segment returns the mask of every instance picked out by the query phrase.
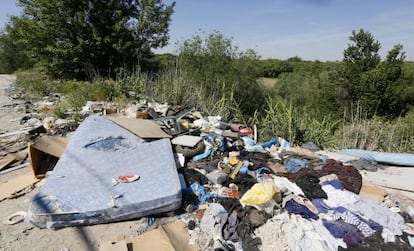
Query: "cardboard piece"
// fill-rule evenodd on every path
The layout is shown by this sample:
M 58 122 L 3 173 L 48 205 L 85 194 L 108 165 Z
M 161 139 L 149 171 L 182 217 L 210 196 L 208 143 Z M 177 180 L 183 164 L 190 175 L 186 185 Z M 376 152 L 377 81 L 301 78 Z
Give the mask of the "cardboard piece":
M 168 237 L 173 246 L 174 246 L 175 250 L 190 251 L 195 251 L 200 249 L 196 246 L 190 246 L 189 243 L 189 234 L 185 223 L 181 221 L 177 221 L 177 222 L 170 223 L 162 226 Z
M 16 158 L 12 155 L 9 155 L 5 156 L 6 157 L 0 159 L 0 170 L 2 170 L 9 166 L 13 161 L 15 161 Z
M 106 242 L 100 245 L 99 251 L 107 251 L 111 250 L 120 251 L 151 251 L 155 250 L 172 251 L 196 251 L 200 250 L 199 245 L 189 245 L 189 235 L 185 223 L 181 221 L 170 223 L 144 233 L 138 236 L 133 237 L 129 239 L 120 239 L 112 241 Z
M 142 119 L 134 119 L 122 117 L 118 115 L 110 115 L 105 117 L 113 122 L 118 125 L 124 128 L 141 138 L 171 138 L 171 136 L 166 133 L 161 129 L 159 125 L 154 122 L 150 120 Z
M 42 136 L 33 144 L 29 143 L 28 148 L 29 155 L 30 161 L 30 165 L 33 171 L 34 177 L 41 178 L 45 177 L 46 172 L 52 170 L 60 157 L 63 153 L 66 147 L 67 143 L 67 139 L 62 137 L 48 136 Z
M 171 140 L 171 143 L 175 145 L 187 146 L 188 147 L 195 147 L 197 143 L 199 143 L 202 139 L 202 137 L 196 136 L 187 135 L 183 135 L 181 136 L 175 137 L 175 138 Z
M 25 149 L 20 151 L 16 153 L 10 154 L 10 155 L 14 156 L 17 161 L 25 160 L 27 158 L 28 154 L 28 150 L 27 148 Z
M 23 174 L 12 178 L 3 183 L 0 184 L 0 201 L 1 201 L 9 197 L 13 194 L 35 183 L 39 180 L 33 176 L 30 172 L 27 173 Z
M 384 198 L 387 194 L 386 190 L 377 186 L 376 186 L 370 182 L 364 179 L 363 178 L 362 186 L 359 195 L 362 198 L 368 200 L 372 200 L 378 202 L 383 202 Z
M 104 243 L 99 246 L 99 251 L 128 251 L 127 244 L 125 240 L 122 240 L 118 241 L 109 241 Z
M 147 232 L 132 239 L 132 250 L 141 251 L 151 251 L 156 250 L 171 251 L 175 251 L 175 250 L 163 228 L 159 228 Z

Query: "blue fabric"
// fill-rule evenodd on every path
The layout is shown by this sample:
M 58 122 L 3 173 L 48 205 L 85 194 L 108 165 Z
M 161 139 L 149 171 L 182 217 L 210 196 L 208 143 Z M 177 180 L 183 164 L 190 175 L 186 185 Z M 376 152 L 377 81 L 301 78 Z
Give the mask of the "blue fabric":
M 277 145 L 279 143 L 278 138 L 272 138 L 271 140 L 261 143 L 261 145 L 265 150 L 265 148 L 269 148 L 273 146 L 273 145 Z
M 333 211 L 328 212 L 328 213 L 333 219 L 337 220 L 341 220 L 352 225 L 356 226 L 361 232 L 366 237 L 371 235 L 376 232 L 369 225 L 363 221 L 361 217 L 355 214 L 350 211 L 346 210 L 345 212 L 341 213 L 340 213 Z
M 342 221 L 331 221 L 323 220 L 323 224 L 328 231 L 336 238 L 340 238 L 344 240 L 345 243 L 350 246 L 356 245 L 362 242 L 363 241 L 363 237 L 356 227 L 350 224 L 346 223 Z
M 339 190 L 343 190 L 344 188 L 343 184 L 340 181 L 336 180 L 330 180 L 332 181 L 327 181 L 322 184 L 325 185 L 330 185 Z
M 327 206 L 323 201 L 325 199 L 318 199 L 320 198 L 316 199 L 311 200 L 311 201 L 314 206 L 319 212 L 320 213 L 327 213 L 330 209 L 331 208 Z
M 246 163 L 240 168 L 239 173 L 241 175 L 247 175 L 249 170 L 248 167 L 249 167 L 249 163 Z
M 327 205 L 324 203 L 324 199 L 313 199 L 311 202 L 319 212 L 320 213 L 327 213 L 330 211 L 338 212 L 339 213 L 343 213 L 349 211 L 349 210 L 344 207 L 338 207 L 332 208 Z
M 187 188 L 182 190 L 184 196 L 187 195 L 196 195 L 197 197 L 193 204 L 196 206 L 197 206 L 206 202 L 210 199 L 213 199 L 217 197 L 216 194 L 208 193 L 205 191 L 204 187 L 197 182 L 196 182 L 192 184 Z
M 285 208 L 289 213 L 290 214 L 297 214 L 302 216 L 303 218 L 308 219 L 315 219 L 315 220 L 319 219 L 318 215 L 317 215 L 312 212 L 305 206 L 298 203 L 292 199 L 286 203 Z
M 240 138 L 244 141 L 244 143 L 249 146 L 254 146 L 256 143 L 254 140 L 247 136 L 244 136 Z
M 293 173 L 295 173 L 304 168 L 308 166 L 306 165 L 310 162 L 304 159 L 290 159 L 286 161 L 285 160 L 284 165 L 288 172 Z
M 350 247 L 358 246 L 362 244 L 363 242 L 363 237 L 358 231 L 358 235 L 356 234 L 353 235 L 353 234 L 346 233 L 344 237 L 343 236 L 343 241 Z
M 383 231 L 383 226 L 378 223 L 376 223 L 376 222 L 369 219 L 370 220 L 367 220 L 361 217 L 361 221 L 369 225 L 373 230 L 381 232 Z
M 267 174 L 271 174 L 272 172 L 271 170 L 266 167 L 262 167 L 260 168 L 255 171 L 256 175 L 259 175 L 264 173 Z

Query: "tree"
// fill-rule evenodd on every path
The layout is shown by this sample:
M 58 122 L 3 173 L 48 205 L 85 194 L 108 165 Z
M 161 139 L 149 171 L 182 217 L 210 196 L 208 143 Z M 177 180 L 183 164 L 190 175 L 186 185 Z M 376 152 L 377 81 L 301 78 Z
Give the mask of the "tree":
M 22 15 L 12 17 L 7 30 L 15 39 L 13 43 L 25 49 L 25 54 L 28 58 L 45 63 L 50 73 L 57 77 L 83 79 L 92 73 L 96 73 L 106 76 L 112 76 L 118 68 L 124 68 L 131 69 L 137 66 L 143 66 L 146 60 L 152 56 L 151 49 L 166 46 L 168 39 L 168 28 L 175 3 L 168 5 L 163 4 L 161 0 L 108 0 L 104 1 L 96 0 L 19 0 L 19 4 L 23 9 Z
M 16 60 L 19 60 L 16 56 L 17 52 L 16 47 L 10 37 L 7 33 L 3 33 L 1 34 L 0 35 L 0 73 L 11 73 L 15 71 L 18 67 L 16 66 L 17 64 Z
M 403 74 L 402 67 L 405 57 L 402 45 L 396 45 L 388 54 L 385 60 L 381 61 L 379 54 L 380 44 L 370 33 L 361 29 L 357 32 L 353 31 L 349 39 L 352 42 L 344 52 L 344 68 L 341 74 L 345 101 L 348 108 L 352 106 L 359 105 L 366 111 L 368 116 L 378 115 L 383 116 L 399 116 L 405 109 L 401 99 L 396 91 L 401 84 Z
M 192 78 L 195 85 L 199 85 L 206 89 L 206 96 L 216 92 L 219 93 L 224 92 L 226 98 L 232 99 L 233 97 L 243 114 L 251 115 L 257 110 L 262 109 L 265 99 L 265 95 L 262 89 L 257 82 L 257 78 L 260 72 L 257 53 L 252 50 L 241 51 L 238 47 L 234 45 L 232 39 L 227 37 L 216 31 L 203 38 L 199 35 L 196 35 L 192 38 L 186 40 L 179 44 L 178 53 L 178 67 L 187 73 L 186 74 Z M 220 89 L 225 86 L 224 90 Z
M 377 66 L 380 61 L 380 57 L 378 53 L 381 46 L 379 42 L 375 40 L 371 33 L 365 32 L 362 28 L 357 32 L 354 30 L 348 39 L 354 43 L 348 44 L 348 48 L 344 52 L 344 60 L 345 66 L 343 74 L 344 82 L 343 89 L 344 87 L 346 101 L 351 102 L 356 101 L 360 99 L 361 90 L 360 86 L 361 74 L 365 72 L 369 71 L 373 69 Z

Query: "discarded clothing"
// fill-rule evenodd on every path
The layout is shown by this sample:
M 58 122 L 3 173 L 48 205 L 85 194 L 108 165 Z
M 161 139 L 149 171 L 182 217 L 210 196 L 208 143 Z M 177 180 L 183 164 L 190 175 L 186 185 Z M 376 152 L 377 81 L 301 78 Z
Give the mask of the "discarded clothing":
M 194 195 L 198 198 L 194 201 L 193 200 L 193 205 L 197 206 L 206 202 L 211 199 L 216 198 L 216 194 L 208 193 L 205 190 L 203 186 L 196 182 L 192 184 L 191 185 L 191 186 L 182 190 L 183 195 L 184 197 L 187 195 Z
M 358 195 L 360 191 L 362 186 L 362 177 L 358 170 L 354 167 L 350 166 L 344 166 L 334 160 L 330 159 L 328 159 L 323 167 L 321 171 L 321 176 L 331 174 L 333 173 L 336 174 L 339 180 L 343 184 L 345 189 L 349 191 L 353 192 Z
M 256 179 L 252 177 L 248 176 L 236 176 L 236 178 L 232 180 L 228 180 L 221 185 L 229 187 L 230 183 L 233 183 L 237 185 L 239 191 L 241 196 L 243 196 L 253 185 L 257 183 Z
M 323 225 L 320 221 L 312 221 L 306 220 L 301 217 L 297 215 L 291 215 L 291 223 L 288 230 L 288 245 L 291 250 L 337 250 L 338 246 L 346 248 L 348 246 L 340 239 L 335 239 Z
M 315 214 L 318 214 L 318 209 L 314 207 L 314 206 L 311 201 L 306 198 L 297 195 L 293 195 L 293 200 L 298 203 L 308 208 L 309 210 Z
M 324 201 L 326 200 L 322 199 L 313 199 L 312 202 L 312 204 L 316 207 L 320 214 L 321 213 L 327 213 L 330 209 L 331 211 L 331 207 L 325 204 Z
M 311 200 L 313 199 L 320 198 L 328 198 L 327 195 L 321 188 L 318 177 L 312 174 L 307 174 L 297 179 L 296 183 L 302 190 L 304 192 L 306 197 Z
M 376 203 L 376 202 L 359 199 L 355 203 L 344 206 L 351 211 L 361 214 L 364 218 L 369 219 L 381 225 L 385 228 L 390 230 L 394 235 L 401 235 L 404 227 L 404 220 L 402 216 L 397 213 L 393 212 L 388 208 L 382 204 Z
M 258 228 L 254 231 L 255 236 L 260 236 L 262 240 L 261 250 L 265 251 L 284 250 L 288 250 L 288 235 L 289 217 L 286 212 L 281 214 L 277 215 L 270 219 L 263 225 Z
M 324 201 L 325 204 L 332 208 L 334 208 L 342 206 L 346 206 L 350 204 L 354 204 L 356 201 L 361 200 L 359 196 L 353 193 L 346 190 L 343 190 L 337 189 L 331 185 L 327 184 L 328 185 L 322 185 L 322 188 L 324 192 L 328 195 L 328 199 Z
M 343 251 L 347 250 L 356 251 L 376 251 L 380 250 L 387 251 L 392 251 L 396 250 L 403 251 L 412 251 L 412 249 L 408 244 L 403 242 L 398 238 L 397 238 L 395 243 L 391 242 L 384 243 L 384 241 L 380 233 L 378 232 L 371 236 L 364 239 L 363 243 L 357 246 L 352 246 L 347 249 L 339 247 L 339 249 L 337 250 Z
M 364 159 L 357 159 L 359 160 L 354 160 L 349 162 L 351 165 L 360 170 L 364 170 L 373 171 L 373 172 L 377 171 L 380 166 L 379 164 L 373 161 L 369 161 Z M 382 165 L 381 167 L 383 168 Z
M 312 142 L 307 142 L 303 144 L 302 143 L 301 147 L 309 150 L 315 152 L 320 150 L 320 149 L 317 145 Z
M 200 222 L 200 227 L 204 235 L 208 240 L 219 239 L 223 239 L 222 232 L 223 227 L 226 222 L 228 217 L 228 213 L 220 204 L 216 203 L 209 203 L 203 217 Z
M 323 224 L 328 231 L 336 238 L 340 238 L 344 240 L 344 241 L 348 246 L 352 246 L 359 245 L 363 240 L 364 236 L 360 233 L 356 227 L 356 226 L 350 224 L 342 221 L 333 221 L 323 220 Z
M 295 194 L 300 195 L 304 195 L 304 194 L 301 188 L 296 184 L 290 181 L 285 177 L 274 176 L 273 180 L 275 184 L 281 191 L 281 192 L 285 193 L 289 191 Z
M 324 183 L 322 184 L 325 185 L 330 185 L 334 187 L 336 189 L 340 190 L 344 189 L 344 186 L 337 180 L 330 180 L 332 181 L 327 181 Z
M 271 216 L 267 214 L 263 211 L 260 211 L 253 207 L 247 206 L 246 205 L 245 210 L 239 212 L 238 216 L 241 220 L 237 228 L 237 232 L 243 241 L 244 244 L 247 239 L 247 242 L 250 238 L 251 240 L 251 235 L 257 227 L 259 227 L 266 223 L 266 222 Z
M 376 232 L 369 225 L 363 221 L 356 215 L 348 211 L 343 212 L 339 213 L 340 212 L 329 211 L 328 214 L 333 220 L 337 220 L 341 219 L 343 222 L 356 226 L 361 232 L 366 238 Z
M 193 169 L 185 168 L 183 168 L 183 173 L 186 183 L 189 185 L 197 182 L 198 183 L 202 185 L 208 184 L 208 179 L 202 174 L 200 172 Z
M 318 215 L 317 215 L 311 211 L 305 206 L 298 203 L 294 200 L 290 200 L 286 203 L 285 208 L 289 213 L 290 214 L 296 214 L 301 216 L 306 219 L 312 219 L 316 220 L 319 219 Z
M 319 176 L 320 184 L 322 184 L 328 181 L 334 180 L 338 180 L 338 176 L 335 174 L 331 174 L 327 175 L 324 176 L 320 177 Z
M 190 169 L 195 168 L 199 169 L 203 169 L 207 171 L 208 172 L 212 172 L 212 171 L 217 169 L 218 164 L 220 160 L 221 159 L 215 159 L 211 160 L 207 159 L 208 160 L 193 161 L 189 161 L 187 164 L 187 168 Z
M 309 162 L 305 159 L 298 159 L 292 158 L 294 159 L 289 159 L 284 162 L 284 165 L 288 172 L 293 173 L 295 173 L 304 168 L 306 168 Z
M 218 204 L 219 203 L 224 207 L 227 212 L 231 212 L 235 211 L 240 212 L 244 210 L 238 199 L 232 198 L 218 197 L 217 200 Z
M 233 242 L 237 242 L 242 240 L 241 239 L 238 235 L 237 231 L 237 227 L 239 223 L 239 221 L 237 217 L 237 212 L 231 212 L 231 213 L 227 219 L 227 221 L 224 226 L 223 233 L 224 240 L 229 240 Z
M 265 150 L 266 149 L 279 144 L 279 142 L 278 138 L 274 138 L 268 141 L 252 145 L 252 142 L 246 140 L 248 139 L 244 138 L 243 139 L 247 144 L 245 145 L 245 149 L 250 152 L 260 152 Z
M 264 166 L 266 166 L 267 159 L 268 159 L 271 157 L 266 153 L 255 152 L 241 151 L 239 157 L 238 155 L 238 159 L 242 161 L 246 160 L 253 164 L 249 166 L 249 170 L 253 170 L 254 171 Z

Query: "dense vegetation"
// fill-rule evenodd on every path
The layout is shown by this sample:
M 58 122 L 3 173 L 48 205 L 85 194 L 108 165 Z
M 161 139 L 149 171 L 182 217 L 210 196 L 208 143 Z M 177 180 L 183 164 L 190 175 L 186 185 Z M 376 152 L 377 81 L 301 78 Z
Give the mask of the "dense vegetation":
M 166 5 L 159 0 L 109 0 L 105 1 L 95 0 L 67 0 L 63 1 L 47 0 L 18 0 L 19 4 L 23 10 L 21 16 L 12 16 L 5 28 L 6 32 L 1 36 L 2 46 L 1 54 L 4 58 L 1 65 L 5 70 L 15 70 L 20 67 L 29 68 L 39 63 L 45 66 L 49 75 L 60 78 L 69 78 L 84 79 L 94 74 L 99 74 L 103 76 L 114 76 L 116 71 L 121 68 L 130 70 L 139 65 L 145 65 L 152 55 L 151 49 L 165 46 L 168 41 L 168 29 L 174 4 Z M 11 60 L 10 64 L 4 60 Z
M 86 100 L 102 100 L 113 101 L 121 107 L 130 99 L 129 92 L 134 91 L 142 98 L 194 107 L 212 115 L 221 115 L 225 120 L 253 124 L 259 127 L 262 141 L 278 134 L 297 144 L 312 141 L 323 148 L 359 148 L 389 151 L 405 151 L 414 152 L 414 64 L 406 61 L 402 45 L 393 46 L 384 59 L 379 56 L 380 42 L 375 40 L 372 34 L 363 30 L 353 31 L 341 62 L 304 61 L 298 56 L 286 60 L 274 59 L 263 60 L 252 50 L 242 51 L 235 46 L 232 40 L 215 31 L 205 37 L 196 35 L 178 44 L 177 54 L 153 55 L 150 49 L 165 45 L 168 38 L 168 26 L 174 5 L 167 6 L 158 1 L 84 1 L 75 8 L 70 5 L 71 1 L 19 0 L 24 8 L 23 16 L 12 17 L 0 39 L 0 72 L 12 72 L 19 69 L 17 84 L 33 95 L 43 96 L 56 91 L 67 95 L 65 101 L 58 105 L 55 114 L 62 115 L 67 108 L 78 112 Z M 72 9 L 70 22 L 63 23 L 59 15 L 49 13 L 54 8 Z M 260 80 L 265 77 L 273 79 L 275 83 L 264 85 Z M 45 24 L 51 32 L 51 36 L 45 36 Z

